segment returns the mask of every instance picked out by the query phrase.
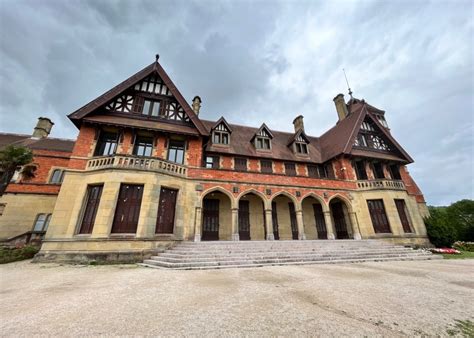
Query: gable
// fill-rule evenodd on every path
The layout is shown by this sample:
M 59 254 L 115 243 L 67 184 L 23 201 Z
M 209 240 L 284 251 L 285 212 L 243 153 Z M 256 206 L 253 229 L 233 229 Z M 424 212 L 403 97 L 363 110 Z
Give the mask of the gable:
M 202 123 L 176 87 L 158 62 L 158 61 L 150 65 L 76 111 L 70 114 L 69 118 L 79 127 L 80 121 L 90 115 L 109 115 L 141 119 L 145 118 L 150 120 L 165 123 L 169 122 L 195 128 L 197 133 L 201 135 L 206 135 L 206 129 Z
M 256 136 L 261 137 L 270 138 L 270 139 L 274 137 L 272 133 L 265 123 L 263 123 L 259 129 L 256 132 L 252 138 L 252 141 Z
M 224 132 L 232 133 L 232 129 L 230 125 L 227 122 L 224 117 L 221 117 L 214 125 L 211 129 L 211 131 L 215 131 L 213 130 Z

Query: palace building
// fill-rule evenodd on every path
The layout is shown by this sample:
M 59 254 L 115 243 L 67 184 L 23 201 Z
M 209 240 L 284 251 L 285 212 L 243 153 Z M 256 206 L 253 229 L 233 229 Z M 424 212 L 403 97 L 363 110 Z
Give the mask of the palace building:
M 19 172 L 0 199 L 0 239 L 10 240 L 38 235 L 43 236 L 39 260 L 79 260 L 102 257 L 125 261 L 142 260 L 157 250 L 167 247 L 178 241 L 245 241 L 371 239 L 409 245 L 429 245 L 423 219 L 429 214 L 422 194 L 405 167 L 414 161 L 392 136 L 383 111 L 362 100 L 351 97 L 347 102 L 341 93 L 334 97 L 336 125 L 319 137 L 307 135 L 301 114 L 293 120 L 294 132 L 273 131 L 270 123 L 252 127 L 233 124 L 223 116 L 216 121 L 207 120 L 200 114 L 201 100 L 197 95 L 189 104 L 156 59 L 153 63 L 71 114 L 69 118 L 80 131 L 76 141 L 48 138 L 53 122 L 41 117 L 33 135 L 0 134 L 0 147 L 10 144 L 21 144 L 33 149 L 37 176 L 31 180 L 24 180 Z

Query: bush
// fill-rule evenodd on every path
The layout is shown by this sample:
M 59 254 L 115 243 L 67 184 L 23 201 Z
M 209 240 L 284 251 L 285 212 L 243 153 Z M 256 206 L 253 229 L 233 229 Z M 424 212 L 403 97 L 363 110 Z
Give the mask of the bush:
M 33 258 L 35 254 L 39 251 L 39 247 L 29 245 L 19 248 L 0 248 L 0 264 L 10 263 L 11 262 L 28 259 Z
M 458 241 L 453 244 L 453 248 L 454 248 L 461 251 L 465 251 L 474 252 L 474 242 L 466 242 Z
M 430 207 L 430 217 L 425 220 L 426 227 L 428 236 L 429 236 L 431 243 L 437 247 L 450 247 L 456 241 L 457 237 L 457 232 L 454 226 L 449 222 L 447 213 L 446 208 L 434 208 Z

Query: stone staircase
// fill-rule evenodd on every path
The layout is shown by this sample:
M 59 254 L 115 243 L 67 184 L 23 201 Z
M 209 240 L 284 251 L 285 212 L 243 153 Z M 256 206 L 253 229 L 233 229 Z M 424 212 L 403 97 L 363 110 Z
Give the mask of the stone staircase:
M 429 252 L 391 244 L 377 240 L 306 240 L 304 241 L 250 241 L 190 242 L 182 242 L 169 249 L 146 260 L 142 265 L 147 267 L 191 270 L 198 269 L 213 269 L 243 267 L 255 267 L 275 265 L 294 265 L 332 263 L 347 263 L 385 261 L 419 260 L 442 259 L 440 256 L 434 255 Z

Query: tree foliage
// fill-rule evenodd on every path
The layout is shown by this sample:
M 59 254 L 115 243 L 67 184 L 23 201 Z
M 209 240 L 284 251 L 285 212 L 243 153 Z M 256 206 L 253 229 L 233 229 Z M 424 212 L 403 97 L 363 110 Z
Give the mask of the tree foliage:
M 21 167 L 25 166 L 24 173 L 22 172 L 28 179 L 34 176 L 35 167 L 31 163 L 33 159 L 33 155 L 32 151 L 27 148 L 22 146 L 18 146 L 8 145 L 4 149 L 0 150 L 0 196 L 3 194 L 11 180 L 16 170 L 21 168 Z
M 447 207 L 429 207 L 430 212 L 430 216 L 425 222 L 430 241 L 437 247 L 449 247 L 456 241 L 474 241 L 474 201 L 466 199 L 454 203 Z

